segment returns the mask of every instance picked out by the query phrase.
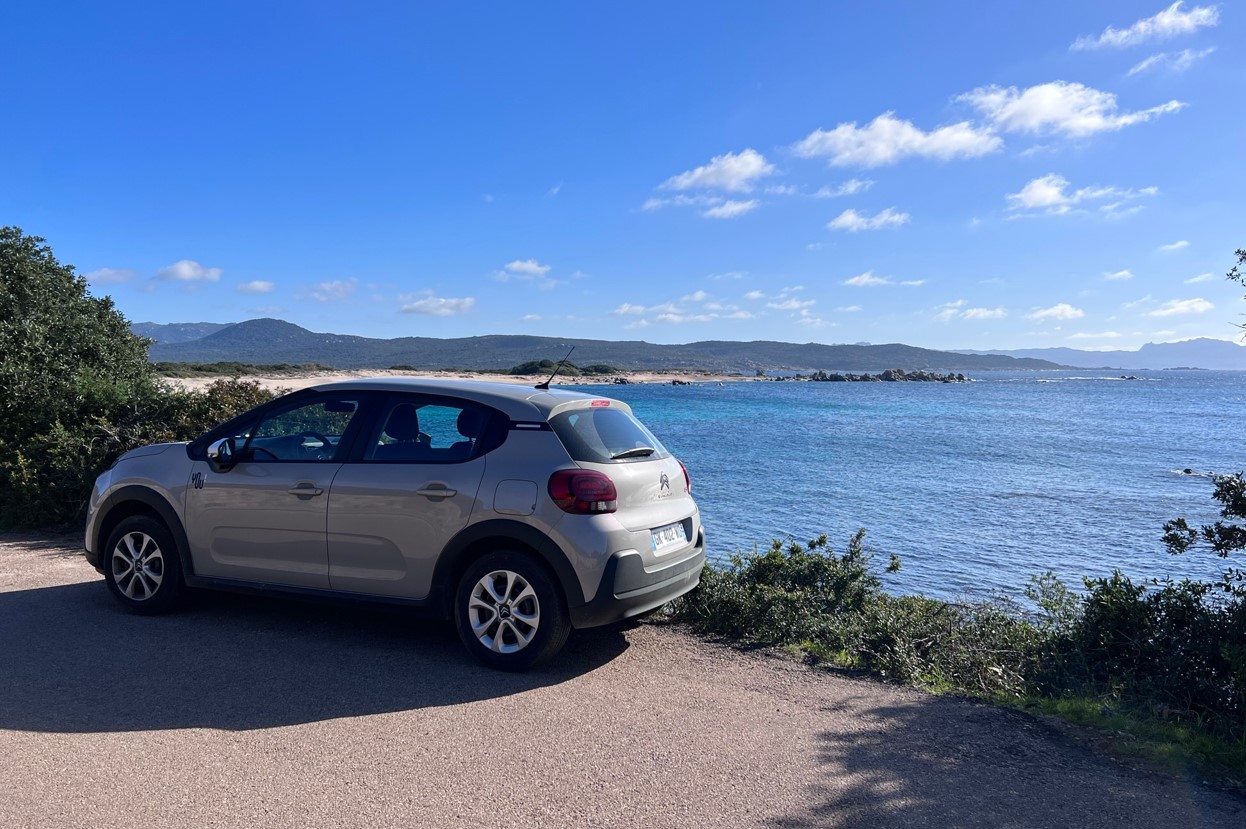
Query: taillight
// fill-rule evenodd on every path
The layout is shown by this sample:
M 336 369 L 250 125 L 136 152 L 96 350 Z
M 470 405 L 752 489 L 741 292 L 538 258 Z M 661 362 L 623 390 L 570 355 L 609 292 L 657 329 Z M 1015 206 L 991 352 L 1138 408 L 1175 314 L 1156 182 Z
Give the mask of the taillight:
M 681 461 L 677 461 L 682 469 L 685 480 L 686 486 L 686 490 L 689 494 L 691 491 L 691 487 L 690 476 L 686 467 Z
M 577 469 L 555 471 L 548 481 L 548 492 L 559 508 L 568 513 L 575 514 L 595 514 L 614 513 L 617 509 L 617 492 L 612 480 L 601 472 Z

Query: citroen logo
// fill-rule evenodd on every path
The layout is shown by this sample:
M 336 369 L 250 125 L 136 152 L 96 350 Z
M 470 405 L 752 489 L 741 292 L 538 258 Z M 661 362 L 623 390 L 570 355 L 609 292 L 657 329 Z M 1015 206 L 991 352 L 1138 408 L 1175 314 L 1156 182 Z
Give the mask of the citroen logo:
M 667 473 L 663 472 L 660 476 L 660 490 L 666 491 L 670 491 L 670 482 Z

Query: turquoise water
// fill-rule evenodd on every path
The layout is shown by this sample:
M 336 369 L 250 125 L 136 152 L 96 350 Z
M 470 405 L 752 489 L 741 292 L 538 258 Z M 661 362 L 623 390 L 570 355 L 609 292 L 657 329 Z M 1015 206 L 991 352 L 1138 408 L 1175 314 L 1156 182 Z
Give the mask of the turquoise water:
M 1209 577 L 1222 562 L 1207 552 L 1171 558 L 1160 543 L 1163 521 L 1178 516 L 1205 522 L 1216 518 L 1209 476 L 1180 474 L 1187 466 L 1202 474 L 1246 469 L 1241 417 L 1246 411 L 1246 372 L 1138 372 L 1139 381 L 1123 381 L 1116 372 L 979 373 L 970 384 L 733 382 L 722 384 L 610 386 L 608 394 L 631 404 L 638 415 L 689 468 L 713 558 L 789 535 L 804 541 L 825 531 L 839 550 L 858 527 L 864 527 L 881 565 L 892 552 L 903 558 L 902 572 L 886 577 L 889 589 L 948 597 L 1002 590 L 1016 596 L 1032 574 L 1050 569 L 1077 583 L 1080 575 L 1108 575 L 1116 567 L 1134 577 Z

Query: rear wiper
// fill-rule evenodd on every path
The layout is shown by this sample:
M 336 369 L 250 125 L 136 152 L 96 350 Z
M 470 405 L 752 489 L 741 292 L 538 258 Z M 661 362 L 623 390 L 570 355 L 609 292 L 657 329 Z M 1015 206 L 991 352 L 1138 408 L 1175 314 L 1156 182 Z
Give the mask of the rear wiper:
M 645 446 L 642 446 L 627 450 L 612 456 L 611 460 L 625 459 L 639 457 L 647 457 L 653 454 L 656 450 L 652 447 Z

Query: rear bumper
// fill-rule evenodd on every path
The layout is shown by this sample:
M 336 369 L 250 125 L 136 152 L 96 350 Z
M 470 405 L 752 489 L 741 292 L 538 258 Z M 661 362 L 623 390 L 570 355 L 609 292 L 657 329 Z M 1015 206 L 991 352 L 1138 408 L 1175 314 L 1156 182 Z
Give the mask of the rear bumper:
M 704 543 L 702 539 L 693 555 L 663 567 L 645 570 L 639 553 L 617 553 L 608 560 L 601 582 L 594 599 L 583 605 L 569 610 L 572 624 L 576 629 L 599 626 L 644 614 L 692 590 L 698 585 L 705 562 Z

